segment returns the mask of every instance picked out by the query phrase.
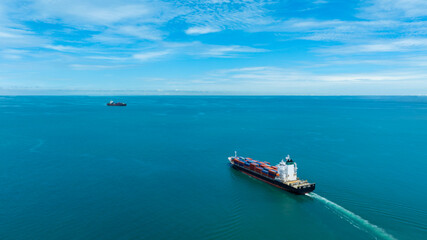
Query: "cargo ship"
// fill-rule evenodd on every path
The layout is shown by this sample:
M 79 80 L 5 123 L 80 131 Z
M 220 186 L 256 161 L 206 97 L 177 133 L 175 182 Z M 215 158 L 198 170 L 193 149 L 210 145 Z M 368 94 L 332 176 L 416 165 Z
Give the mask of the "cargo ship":
M 107 106 L 127 106 L 127 104 L 125 103 L 117 102 L 117 103 L 113 101 L 109 101 L 111 102 L 107 103 Z
M 287 161 L 282 160 L 279 164 L 275 166 L 271 166 L 269 162 L 264 162 L 243 157 L 237 156 L 237 152 L 234 156 L 228 158 L 228 159 L 232 167 L 233 168 L 262 181 L 292 193 L 302 195 L 311 192 L 315 189 L 315 183 L 310 183 L 306 180 L 300 180 L 297 176 L 297 164 L 291 159 L 289 155 L 284 159 Z

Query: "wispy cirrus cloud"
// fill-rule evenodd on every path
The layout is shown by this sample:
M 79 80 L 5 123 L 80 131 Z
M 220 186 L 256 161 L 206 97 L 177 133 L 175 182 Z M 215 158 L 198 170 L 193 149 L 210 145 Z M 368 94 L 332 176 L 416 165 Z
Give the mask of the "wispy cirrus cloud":
M 0 26 L 0 48 L 20 48 L 39 47 L 42 45 L 52 42 L 47 38 L 39 36 L 34 32 L 29 30 L 22 26 L 13 26 L 9 27 L 7 26 Z
M 191 35 L 198 35 L 202 34 L 213 33 L 217 32 L 222 31 L 222 29 L 218 27 L 202 26 L 198 26 L 200 27 L 191 27 L 186 30 L 185 31 L 186 34 Z
M 0 53 L 1 56 L 6 59 L 13 60 L 21 59 L 25 56 L 29 54 L 29 51 L 25 50 L 13 49 L 4 49 L 6 50 L 2 50 Z
M 202 34 L 221 31 L 225 29 L 236 30 L 247 30 L 256 26 L 261 26 L 273 23 L 276 20 L 269 14 L 270 10 L 268 8 L 270 5 L 276 3 L 275 1 L 263 0 L 254 0 L 252 1 L 238 0 L 236 1 L 195 1 L 200 4 L 194 4 L 193 2 L 183 3 L 183 7 L 189 8 L 192 10 L 182 16 L 191 27 L 186 30 L 186 34 Z
M 427 16 L 427 1 L 423 0 L 369 0 L 364 3 L 364 7 L 361 8 L 362 11 L 359 15 L 360 17 L 370 19 L 383 19 L 420 18 Z
M 122 23 L 128 23 L 140 24 L 145 23 L 160 24 L 168 21 L 180 14 L 180 11 L 173 11 L 173 5 L 169 3 L 161 1 L 130 1 L 126 2 L 115 0 L 104 0 L 106 1 L 96 0 L 89 1 L 81 0 L 58 0 L 54 1 L 46 0 L 35 0 L 29 6 L 28 11 L 21 13 L 24 14 L 33 13 L 28 17 L 33 18 L 38 20 L 55 23 L 64 23 L 75 27 L 92 29 L 101 26 L 111 26 Z
M 52 45 L 48 44 L 50 45 L 43 45 L 44 48 L 49 49 L 50 49 L 63 52 L 74 52 L 78 50 L 78 48 L 70 46 L 56 45 Z
M 257 53 L 264 52 L 268 51 L 266 49 L 256 48 L 251 47 L 234 45 L 224 46 L 218 46 L 212 45 L 214 46 L 208 46 L 203 50 L 199 52 L 194 52 L 191 54 L 206 57 L 225 57 L 223 58 L 235 57 L 243 53 Z
M 299 82 L 351 82 L 392 81 L 411 81 L 415 80 L 420 81 L 427 79 L 427 71 L 401 70 L 390 71 L 384 72 L 380 71 L 376 72 L 352 73 L 340 73 L 332 74 L 316 73 L 311 71 L 267 66 L 261 66 L 259 67 L 252 67 L 229 69 L 223 69 L 210 73 L 207 79 L 211 79 L 215 78 L 226 79 L 226 81 L 232 81 L 236 80 L 248 82 L 271 83 L 283 83 L 296 81 Z
M 309 94 L 318 95 L 353 95 L 368 94 L 385 95 L 402 93 L 402 82 L 405 83 L 406 94 L 423 94 L 424 90 L 418 86 L 427 78 L 427 71 L 398 69 L 391 71 L 368 71 L 356 73 L 317 73 L 313 71 L 300 69 L 284 68 L 272 66 L 259 66 L 257 67 L 250 67 L 226 69 L 213 71 L 206 75 L 192 80 L 191 83 L 199 89 L 210 91 L 222 89 L 230 89 L 249 94 L 265 93 L 270 94 L 301 94 L 305 95 Z
M 261 53 L 267 51 L 266 49 L 235 45 L 214 45 L 206 44 L 197 41 L 193 42 L 183 42 L 179 43 L 173 42 L 163 42 L 148 49 L 138 51 L 137 53 L 130 53 L 124 56 L 118 57 L 114 56 L 96 55 L 89 56 L 90 59 L 95 59 L 117 61 L 124 61 L 137 60 L 141 62 L 150 61 L 157 61 L 166 60 L 171 57 L 190 56 L 200 58 L 233 58 L 238 57 L 242 54 L 257 53 Z
M 348 45 L 346 46 L 338 46 L 330 47 L 322 49 L 318 49 L 317 52 L 331 54 L 351 54 L 358 53 L 362 54 L 367 53 L 390 52 L 398 52 L 423 51 L 427 51 L 427 38 L 404 38 L 402 39 L 395 39 L 375 40 L 365 43 Z
M 250 31 L 257 32 L 275 32 L 284 38 L 293 39 L 300 39 L 316 41 L 354 42 L 375 39 L 387 38 L 405 35 L 414 37 L 417 36 L 427 36 L 427 22 L 423 21 L 405 22 L 394 20 L 374 20 L 370 21 L 364 20 L 358 20 L 346 21 L 337 19 L 333 20 L 301 19 L 290 19 L 288 20 L 273 24 L 260 28 L 255 28 Z
M 398 34 L 425 35 L 427 31 L 425 22 L 416 21 L 406 22 L 390 18 L 383 20 L 379 19 L 367 21 L 346 21 L 337 19 L 321 20 L 306 18 L 279 18 L 273 15 L 272 7 L 278 4 L 274 1 L 196 1 L 182 2 L 178 1 L 166 2 L 158 0 L 154 2 L 142 0 L 125 3 L 117 0 L 102 1 L 64 0 L 51 1 L 45 0 L 36 0 L 30 2 L 27 7 L 16 11 L 18 4 L 13 1 L 7 1 L 0 9 L 3 13 L 9 11 L 11 17 L 29 20 L 34 20 L 57 24 L 64 24 L 68 26 L 86 31 L 93 31 L 88 39 L 92 42 L 98 42 L 110 45 L 125 44 L 135 44 L 141 41 L 163 41 L 170 33 L 162 28 L 174 19 L 182 19 L 189 27 L 183 30 L 187 35 L 200 35 L 219 32 L 225 29 L 234 30 L 241 30 L 254 33 L 262 32 L 288 33 L 281 38 L 312 40 L 310 41 L 327 41 L 352 42 L 377 37 L 393 36 Z M 383 9 L 397 9 L 397 6 L 401 6 L 401 0 L 387 1 L 378 0 L 367 3 L 365 7 L 360 9 L 362 15 L 367 16 L 373 11 L 377 12 L 386 11 Z M 404 5 L 411 16 L 419 15 L 414 12 L 423 12 L 424 6 L 423 1 L 414 0 Z M 8 31 L 2 31 L 2 35 L 12 37 L 14 29 L 8 29 Z M 14 36 L 30 37 L 29 32 Z M 322 1 L 312 1 L 316 5 L 325 3 Z M 63 43 L 58 45 L 66 47 Z
M 422 81 L 423 71 L 418 69 L 425 66 L 425 59 L 413 60 L 427 52 L 427 35 L 426 2 L 419 0 L 363 0 L 355 7 L 354 2 L 338 4 L 333 1 L 307 0 L 303 1 L 247 0 L 193 0 L 189 1 L 143 0 L 32 0 L 2 0 L 0 4 L 0 62 L 2 69 L 9 69 L 13 60 L 15 69 L 33 70 L 33 64 L 61 75 L 58 69 L 108 71 L 112 69 L 131 68 L 143 76 L 152 69 L 142 69 L 156 64 L 156 69 L 166 68 L 179 60 L 183 74 L 191 80 L 193 72 L 207 71 L 208 75 L 193 80 L 223 87 L 232 82 L 239 82 L 255 88 L 282 86 L 303 87 L 312 88 L 311 84 L 318 82 L 326 86 L 333 84 L 354 83 L 358 82 L 362 84 Z M 269 66 L 243 67 L 249 64 L 257 66 L 257 61 L 268 62 Z M 400 67 L 391 73 L 383 70 L 390 66 Z M 167 73 L 157 72 L 164 80 Z M 193 64 L 200 64 L 201 68 L 195 69 Z M 54 76 L 50 72 L 39 76 Z M 231 69 L 219 71 L 225 66 Z M 115 69 L 111 74 L 117 74 Z
M 116 69 L 126 67 L 126 65 L 103 65 L 85 64 L 71 64 L 70 67 L 76 70 L 101 70 L 112 69 Z
M 138 60 L 141 61 L 146 61 L 150 60 L 157 59 L 164 57 L 171 54 L 172 52 L 173 51 L 166 50 L 164 51 L 144 52 L 138 53 L 133 55 L 133 58 Z
M 184 13 L 184 8 L 175 9 L 175 4 L 162 1 L 130 1 L 126 3 L 122 1 L 112 0 L 101 1 L 97 0 L 86 1 L 82 0 L 58 0 L 54 1 L 46 0 L 35 0 L 27 2 L 25 6 L 19 1 L 15 1 L 5 0 L 0 6 L 6 19 L 11 22 L 17 19 L 21 21 L 34 21 L 57 25 L 63 25 L 81 31 L 86 31 L 92 36 L 92 40 L 100 42 L 113 43 L 133 43 L 137 40 L 141 40 L 157 41 L 162 39 L 169 33 L 160 29 L 166 23 L 176 17 Z
M 95 42 L 100 42 L 106 44 L 131 44 L 142 40 L 155 41 L 160 41 L 168 34 L 160 30 L 153 26 L 138 26 L 126 25 L 124 26 L 114 26 L 105 30 L 105 31 L 99 33 L 92 36 L 89 40 Z

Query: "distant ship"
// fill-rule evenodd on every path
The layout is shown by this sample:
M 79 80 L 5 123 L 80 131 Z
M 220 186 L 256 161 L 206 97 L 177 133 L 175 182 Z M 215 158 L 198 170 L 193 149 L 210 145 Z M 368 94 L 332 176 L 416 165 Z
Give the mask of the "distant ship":
M 315 189 L 315 183 L 310 183 L 305 180 L 300 180 L 297 176 L 297 166 L 295 162 L 291 159 L 289 155 L 286 157 L 286 161 L 282 160 L 279 164 L 275 166 L 271 166 L 269 162 L 263 162 L 249 158 L 238 157 L 236 152 L 234 157 L 229 157 L 228 159 L 234 169 L 238 170 L 248 175 L 270 184 L 274 186 L 295 194 L 305 194 L 311 192 Z
M 117 103 L 113 101 L 109 101 L 111 102 L 107 103 L 107 106 L 127 106 L 127 104 L 125 103 L 117 102 Z

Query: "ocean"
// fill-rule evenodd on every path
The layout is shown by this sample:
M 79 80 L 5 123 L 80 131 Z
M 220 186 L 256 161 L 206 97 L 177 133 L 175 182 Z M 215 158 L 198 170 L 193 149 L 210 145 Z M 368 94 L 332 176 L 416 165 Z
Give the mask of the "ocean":
M 427 148 L 427 97 L 343 97 L 205 96 L 0 96 L 0 239 L 222 239 L 427 239 Z M 235 150 L 239 155 L 276 164 L 288 154 L 298 163 L 298 177 L 316 183 L 316 191 L 305 196 L 294 195 L 250 177 L 229 167 L 227 157 L 233 155 Z M 107 107 L 106 103 L 111 100 L 128 102 L 128 107 Z

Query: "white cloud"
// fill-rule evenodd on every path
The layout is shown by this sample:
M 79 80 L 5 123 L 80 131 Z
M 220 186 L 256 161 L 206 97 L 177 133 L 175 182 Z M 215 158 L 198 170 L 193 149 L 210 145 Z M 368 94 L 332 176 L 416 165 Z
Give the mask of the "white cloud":
M 124 2 L 117 0 L 94 0 L 90 1 L 82 0 L 36 0 L 24 5 L 18 1 L 8 1 L 5 3 L 0 3 L 0 23 L 7 20 L 10 22 L 32 21 L 56 24 L 60 24 L 72 29 L 93 31 L 91 40 L 109 43 L 133 43 L 138 39 L 143 39 L 153 41 L 158 41 L 163 39 L 167 34 L 159 29 L 169 21 L 178 16 L 183 14 L 184 8 L 176 9 L 173 3 L 164 2 L 159 0 L 149 1 L 145 0 Z M 4 14 L 6 20 L 2 20 L 1 14 Z M 9 21 L 13 18 L 15 21 Z
M 162 31 L 159 30 L 152 26 L 139 26 L 126 25 L 122 26 L 113 26 L 109 28 L 101 33 L 95 35 L 90 39 L 91 41 L 100 42 L 107 44 L 117 44 L 121 43 L 128 44 L 134 43 L 139 40 L 143 40 L 158 41 L 162 40 L 166 34 Z
M 235 69 L 226 70 L 225 73 L 230 73 L 228 77 L 231 79 L 237 79 L 247 81 L 263 81 L 267 82 L 276 81 L 290 81 L 305 80 L 305 78 L 309 79 L 307 74 L 293 70 L 275 67 L 269 67 L 263 66 L 261 67 L 254 67 Z
M 191 44 L 183 46 L 180 52 L 184 52 L 189 55 L 200 57 L 228 58 L 239 57 L 243 54 L 254 53 L 259 53 L 269 51 L 261 48 L 255 48 L 246 46 L 234 45 L 223 45 L 203 44 L 199 42 L 192 42 Z
M 364 18 L 371 19 L 379 19 L 377 18 L 385 19 L 408 18 L 412 18 L 427 17 L 427 1 L 423 0 L 371 0 L 366 3 L 364 8 L 362 8 L 362 12 L 359 16 Z
M 235 57 L 237 53 L 238 54 L 243 53 L 255 53 L 264 52 L 268 50 L 258 48 L 254 48 L 245 46 L 231 45 L 227 46 L 211 45 L 206 45 L 202 47 L 201 51 L 194 52 L 194 54 L 201 56 L 210 57 Z
M 255 48 L 246 46 L 234 45 L 216 45 L 204 44 L 195 40 L 194 42 L 161 42 L 143 50 L 127 50 L 115 55 L 108 55 L 102 52 L 98 55 L 94 55 L 95 51 L 92 51 L 90 56 L 86 56 L 87 59 L 114 61 L 131 61 L 136 60 L 144 62 L 151 60 L 155 61 L 168 60 L 170 56 L 174 56 L 175 58 L 185 56 L 189 56 L 199 58 L 232 58 L 244 56 L 251 53 L 261 53 L 269 50 L 259 48 Z
M 235 90 L 241 94 L 299 94 L 308 95 L 312 94 L 319 95 L 354 95 L 373 94 L 377 95 L 388 94 L 420 94 L 425 93 L 425 88 L 420 87 L 424 83 L 427 78 L 427 71 L 422 70 L 398 69 L 383 71 L 366 71 L 357 73 L 353 72 L 343 73 L 318 73 L 308 70 L 289 68 L 285 68 L 266 66 L 260 66 L 256 67 L 248 67 L 229 69 L 216 70 L 202 76 L 191 81 L 193 89 L 200 89 L 210 91 L 227 89 L 231 91 Z M 406 91 L 401 91 L 403 86 Z
M 135 39 L 132 38 L 127 36 L 123 36 L 115 34 L 104 33 L 100 33 L 94 35 L 88 39 L 86 39 L 90 42 L 97 42 L 108 45 L 130 45 L 134 43 L 135 43 Z
M 70 46 L 56 45 L 44 45 L 43 47 L 45 48 L 54 50 L 64 52 L 74 52 L 78 50 L 78 48 Z
M 204 58 L 231 58 L 241 56 L 240 54 L 249 53 L 258 53 L 267 51 L 267 50 L 258 48 L 254 48 L 245 46 L 233 45 L 215 45 L 203 44 L 199 42 L 195 42 L 177 43 L 166 42 L 156 47 L 157 51 L 151 51 L 138 53 L 133 55 L 132 58 L 144 61 L 156 59 L 157 60 L 163 59 L 165 57 L 171 55 L 180 56 L 187 55 L 199 57 Z
M 426 1 L 407 0 L 385 1 L 381 0 L 373 1 L 357 10 L 364 19 L 349 20 L 335 19 L 331 16 L 325 20 L 310 18 L 290 18 L 285 14 L 293 9 L 282 11 L 274 7 L 285 6 L 277 1 L 247 0 L 228 1 L 224 0 L 165 1 L 131 0 L 124 2 L 120 0 L 45 0 L 21 1 L 5 0 L 0 3 L 0 49 L 3 59 L 23 59 L 27 57 L 40 57 L 44 52 L 45 58 L 78 70 L 95 70 L 115 68 L 114 62 L 119 63 L 119 67 L 133 66 L 152 61 L 168 61 L 174 58 L 239 58 L 253 56 L 277 48 L 271 61 L 281 64 L 278 56 L 287 48 L 302 46 L 313 59 L 302 59 L 313 66 L 328 65 L 332 71 L 343 72 L 350 64 L 361 70 L 360 65 L 382 65 L 383 70 L 388 63 L 398 67 L 398 61 L 377 59 L 371 56 L 388 55 L 401 58 L 410 54 L 421 55 L 427 51 L 427 22 L 422 20 L 426 15 Z M 313 69 L 304 71 L 297 68 L 253 67 L 218 71 L 209 78 L 196 79 L 199 81 L 215 83 L 226 81 L 243 82 L 256 87 L 266 82 L 271 87 L 291 82 L 324 83 L 363 82 L 420 81 L 425 74 L 417 73 L 414 69 L 426 66 L 426 59 L 421 61 L 409 60 L 403 62 L 409 71 L 353 73 L 343 74 L 315 74 Z M 232 30 L 245 31 L 244 36 L 255 36 L 247 39 L 236 38 L 234 34 L 230 39 L 215 39 L 213 34 L 227 29 L 224 35 Z M 318 41 L 307 51 L 305 43 L 300 45 L 279 40 L 302 40 Z M 354 62 L 343 67 L 346 58 L 351 57 Z M 323 4 L 327 1 L 313 0 L 309 4 Z M 310 16 L 308 11 L 303 14 L 293 14 L 293 16 Z M 337 64 L 333 65 L 325 58 L 333 58 Z M 202 43 L 196 39 L 206 39 L 210 44 Z M 293 62 L 292 66 L 300 66 L 304 64 Z M 341 65 L 342 69 L 332 69 L 337 65 Z M 286 59 L 293 56 L 283 54 Z M 200 35 L 211 33 L 205 37 Z M 65 32 L 65 28 L 72 31 Z
M 76 70 L 98 70 L 113 69 L 127 67 L 124 65 L 101 65 L 83 64 L 71 64 L 70 67 Z
M 317 50 L 317 52 L 331 54 L 341 54 L 364 53 L 392 52 L 398 52 L 421 51 L 427 51 L 427 38 L 406 38 L 404 39 L 393 39 L 373 40 L 367 43 L 359 44 L 354 44 L 346 46 L 342 46 L 332 47 Z
M 230 0 L 206 0 L 207 3 L 221 4 L 224 3 L 230 3 Z
M 415 34 L 417 34 L 416 29 L 422 29 L 419 23 L 402 23 L 397 21 L 389 20 L 363 21 L 322 20 L 312 19 L 291 19 L 289 20 L 276 23 L 263 27 L 254 28 L 250 31 L 257 32 L 276 32 L 286 38 L 297 39 L 302 39 L 318 41 L 353 41 L 381 36 L 382 37 L 390 35 L 392 36 L 405 31 L 410 31 Z M 423 35 L 423 31 L 418 33 Z
M 163 51 L 147 52 L 143 52 L 136 54 L 133 55 L 133 58 L 141 61 L 145 61 L 158 59 L 166 56 L 171 54 L 173 53 L 169 50 L 165 50 Z
M 137 37 L 139 39 L 156 40 L 160 40 L 163 38 L 164 32 L 160 31 L 153 27 L 147 26 L 132 26 L 126 25 L 128 26 L 120 26 L 114 27 L 114 28 L 110 30 L 115 33 L 124 35 L 129 36 Z
M 223 30 L 217 27 L 201 26 L 199 27 L 194 27 L 188 28 L 185 32 L 190 35 L 195 35 L 211 33 L 218 32 Z
M 99 31 L 100 33 L 94 35 L 93 39 L 111 42 L 120 42 L 118 38 L 134 37 L 154 41 L 162 40 L 167 34 L 159 29 L 173 19 L 179 17 L 191 26 L 185 32 L 191 35 L 203 34 L 217 32 L 227 29 L 247 29 L 255 25 L 263 25 L 273 22 L 273 18 L 269 16 L 265 6 L 271 3 L 271 1 L 256 0 L 252 1 L 240 0 L 231 2 L 226 0 L 196 1 L 176 1 L 169 2 L 157 0 L 152 1 L 144 0 L 133 0 L 125 3 L 119 0 L 94 0 L 90 1 L 82 0 L 33 0 L 23 7 L 19 2 L 7 1 L 7 6 L 7 11 L 16 19 L 61 24 L 82 30 Z
M 246 82 L 273 83 L 279 84 L 285 82 L 325 82 L 358 82 L 399 81 L 407 81 L 418 80 L 422 81 L 427 79 L 427 71 L 400 70 L 359 73 L 349 73 L 343 74 L 339 73 L 333 74 L 323 74 L 306 71 L 276 67 L 262 66 L 260 67 L 252 67 L 220 70 L 212 73 L 208 76 L 208 79 L 227 79 L 227 81 L 232 81 L 237 80 Z
M 15 48 L 22 47 L 20 48 L 31 47 L 39 47 L 50 42 L 48 39 L 41 37 L 37 35 L 33 32 L 28 30 L 22 29 L 21 25 L 21 29 L 13 27 L 0 27 L 0 48 Z
M 2 51 L 1 52 L 0 56 L 3 58 L 13 60 L 22 59 L 23 56 L 28 55 L 28 51 L 24 50 L 14 49 L 6 49 Z
M 181 6 L 190 10 L 182 16 L 188 24 L 196 26 L 187 29 L 187 34 L 201 34 L 211 32 L 214 30 L 217 31 L 227 29 L 236 30 L 248 30 L 255 26 L 260 26 L 270 24 L 274 22 L 274 18 L 269 15 L 269 10 L 265 7 L 276 2 L 272 1 L 253 0 L 249 1 L 241 0 L 235 1 L 209 1 L 203 1 L 199 4 L 195 4 L 192 2 L 188 2 L 183 1 Z M 218 4 L 220 3 L 228 3 L 226 4 Z
M 127 57 L 122 57 L 106 56 L 87 56 L 86 58 L 90 59 L 101 60 L 119 61 L 124 61 L 130 59 Z
M 104 0 L 94 0 L 90 1 L 82 0 L 58 0 L 54 1 L 48 0 L 39 0 L 32 3 L 31 8 L 34 12 L 32 17 L 38 20 L 53 22 L 60 22 L 72 25 L 76 27 L 91 28 L 94 26 L 109 26 L 123 22 L 129 23 L 132 20 L 135 24 L 142 23 L 159 23 L 166 22 L 176 16 L 172 8 L 171 4 L 159 1 L 130 1 L 126 3 L 122 1 L 112 0 L 108 1 Z

